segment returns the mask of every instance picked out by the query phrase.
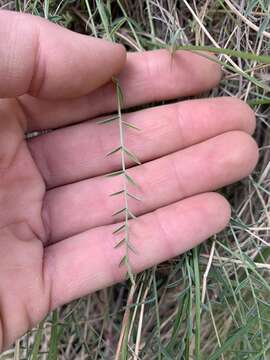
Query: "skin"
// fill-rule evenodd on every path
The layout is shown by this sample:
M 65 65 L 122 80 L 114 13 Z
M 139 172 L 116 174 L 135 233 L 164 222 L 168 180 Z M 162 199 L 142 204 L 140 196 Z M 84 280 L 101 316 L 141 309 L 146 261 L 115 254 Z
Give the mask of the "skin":
M 16 339 L 40 320 L 52 309 L 69 301 L 122 280 L 126 270 L 117 266 L 123 254 L 123 248 L 113 249 L 116 239 L 111 232 L 122 217 L 114 218 L 110 215 L 121 206 L 121 198 L 110 198 L 107 194 L 120 189 L 120 178 L 104 179 L 103 174 L 119 169 L 119 159 L 117 155 L 105 159 L 104 154 L 118 144 L 118 132 L 116 124 L 96 125 L 96 117 L 116 110 L 115 92 L 110 79 L 117 74 L 124 94 L 125 108 L 155 101 L 198 94 L 217 85 L 221 76 L 221 70 L 216 64 L 198 55 L 186 52 L 176 52 L 172 57 L 165 50 L 131 54 L 126 54 L 123 47 L 68 31 L 37 17 L 1 11 L 0 18 L 0 45 L 0 83 L 5 85 L 0 88 L 0 343 L 0 352 L 10 346 Z M 230 219 L 230 208 L 228 202 L 213 191 L 247 176 L 255 166 L 258 156 L 257 146 L 251 136 L 255 126 L 254 114 L 246 104 L 234 98 L 219 98 L 183 101 L 126 114 L 126 120 L 141 128 L 140 135 L 129 129 L 126 133 L 127 146 L 137 154 L 143 165 L 129 169 L 139 185 L 135 193 L 143 198 L 143 202 L 130 201 L 131 209 L 139 218 L 131 223 L 131 241 L 139 254 L 129 254 L 133 270 L 137 272 L 182 253 L 223 229 Z M 53 132 L 28 140 L 23 139 L 26 132 L 42 129 L 57 129 Z

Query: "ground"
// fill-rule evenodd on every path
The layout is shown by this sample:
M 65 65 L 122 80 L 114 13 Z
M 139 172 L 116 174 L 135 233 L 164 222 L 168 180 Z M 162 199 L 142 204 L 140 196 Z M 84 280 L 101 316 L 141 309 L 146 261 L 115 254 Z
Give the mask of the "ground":
M 35 329 L 17 342 L 14 348 L 2 355 L 0 359 L 113 359 L 118 348 L 118 359 L 265 359 L 270 359 L 269 263 L 270 207 L 270 129 L 269 65 L 255 55 L 267 55 L 270 51 L 270 9 L 269 0 L 202 0 L 186 1 L 154 0 L 90 1 L 86 0 L 60 1 L 0 1 L 0 7 L 14 10 L 23 11 L 47 18 L 61 25 L 76 31 L 99 37 L 106 37 L 109 31 L 115 41 L 123 43 L 130 51 L 135 51 L 165 46 L 172 51 L 179 45 L 199 45 L 241 51 L 237 54 L 218 55 L 224 71 L 224 76 L 219 87 L 202 96 L 235 96 L 249 103 L 257 114 L 257 127 L 255 136 L 260 148 L 260 160 L 254 172 L 249 178 L 222 190 L 232 205 L 232 216 L 230 224 L 225 230 L 196 249 L 139 275 L 136 280 L 136 290 L 131 302 L 129 296 L 131 291 L 129 283 L 123 283 L 88 296 L 56 310 Z M 243 52 L 253 53 L 250 59 L 244 57 Z M 129 321 L 125 320 L 129 310 Z M 122 330 L 124 339 L 119 338 Z

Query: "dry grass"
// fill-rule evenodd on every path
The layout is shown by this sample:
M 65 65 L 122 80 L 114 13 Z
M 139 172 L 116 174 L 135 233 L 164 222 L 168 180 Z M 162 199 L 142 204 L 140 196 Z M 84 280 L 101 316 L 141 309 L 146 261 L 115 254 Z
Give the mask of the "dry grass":
M 257 128 L 255 136 L 260 146 L 260 160 L 256 169 L 250 177 L 239 183 L 223 190 L 233 207 L 232 220 L 227 229 L 198 248 L 139 275 L 133 288 L 123 283 L 88 296 L 59 309 L 42 324 L 40 331 L 42 338 L 38 359 L 114 359 L 117 352 L 117 359 L 270 359 L 270 287 L 269 283 L 270 195 L 270 125 L 269 66 L 258 62 L 256 57 L 252 60 L 220 55 L 219 59 L 223 62 L 225 75 L 219 87 L 204 96 L 235 96 L 249 102 L 257 113 Z M 231 0 L 177 1 L 162 0 L 136 1 L 125 0 L 119 1 L 83 1 L 41 2 L 32 0 L 24 3 L 0 1 L 1 6 L 14 7 L 43 16 L 46 8 L 50 19 L 74 30 L 103 37 L 105 30 L 95 3 L 110 4 L 111 12 L 107 8 L 105 14 L 112 25 L 117 25 L 124 16 L 126 20 L 115 32 L 115 38 L 133 51 L 155 47 L 162 42 L 172 46 L 187 44 L 205 45 L 268 55 L 270 50 L 269 0 L 235 1 Z M 0 359 L 29 359 L 33 342 L 37 340 L 38 331 L 34 331 L 17 343 L 15 348 L 3 355 Z M 238 75 L 244 72 L 248 77 Z

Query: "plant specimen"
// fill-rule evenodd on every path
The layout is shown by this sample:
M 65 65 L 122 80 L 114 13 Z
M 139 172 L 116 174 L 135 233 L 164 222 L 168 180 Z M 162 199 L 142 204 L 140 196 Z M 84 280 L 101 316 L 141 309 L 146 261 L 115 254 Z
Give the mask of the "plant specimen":
M 129 185 L 133 186 L 137 186 L 136 181 L 132 178 L 128 172 L 126 164 L 126 158 L 129 158 L 132 163 L 137 165 L 141 164 L 136 155 L 125 146 L 125 128 L 130 128 L 137 131 L 140 129 L 124 120 L 122 115 L 123 101 L 123 96 L 119 82 L 116 78 L 113 78 L 113 82 L 115 87 L 117 106 L 117 115 L 111 117 L 100 121 L 99 124 L 104 124 L 118 121 L 119 135 L 119 145 L 106 154 L 107 157 L 117 153 L 120 153 L 120 170 L 107 174 L 106 177 L 122 176 L 122 188 L 110 195 L 113 196 L 122 196 L 123 200 L 123 207 L 122 207 L 111 215 L 116 216 L 123 213 L 124 218 L 123 222 L 114 229 L 113 235 L 118 235 L 121 237 L 117 241 L 115 247 L 124 246 L 125 250 L 124 254 L 118 266 L 125 266 L 127 270 L 127 276 L 134 285 L 134 277 L 131 265 L 129 259 L 129 251 L 136 253 L 136 251 L 132 245 L 130 239 L 130 226 L 129 219 L 137 219 L 130 209 L 129 204 L 130 200 L 140 201 L 142 200 L 129 191 Z

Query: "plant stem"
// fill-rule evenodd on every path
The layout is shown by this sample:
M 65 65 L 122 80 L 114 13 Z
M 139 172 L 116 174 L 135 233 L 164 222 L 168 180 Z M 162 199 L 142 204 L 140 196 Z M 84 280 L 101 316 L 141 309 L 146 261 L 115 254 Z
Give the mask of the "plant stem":
M 133 285 L 134 283 L 134 278 L 131 267 L 129 261 L 129 214 L 128 191 L 128 184 L 126 168 L 125 159 L 125 154 L 124 133 L 124 129 L 122 115 L 122 94 L 121 89 L 117 80 L 118 79 L 114 79 L 115 84 L 116 88 L 117 106 L 118 115 L 119 133 L 120 148 L 121 156 L 121 163 L 123 183 L 123 193 L 125 212 L 124 210 L 125 215 L 124 222 L 125 227 L 124 228 L 124 242 L 125 248 L 124 263 L 127 268 L 127 273 Z

